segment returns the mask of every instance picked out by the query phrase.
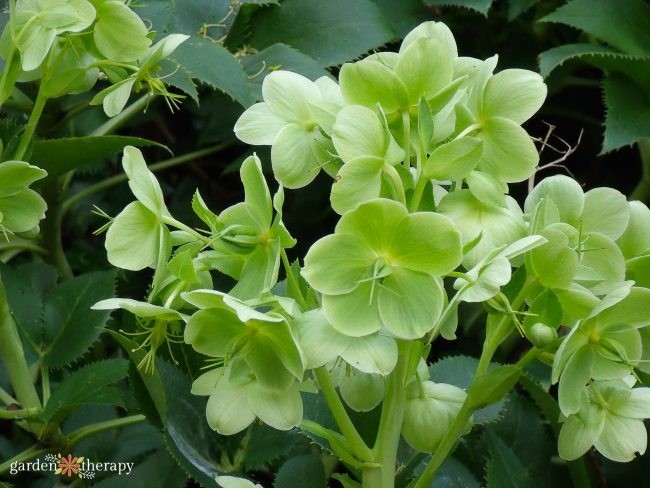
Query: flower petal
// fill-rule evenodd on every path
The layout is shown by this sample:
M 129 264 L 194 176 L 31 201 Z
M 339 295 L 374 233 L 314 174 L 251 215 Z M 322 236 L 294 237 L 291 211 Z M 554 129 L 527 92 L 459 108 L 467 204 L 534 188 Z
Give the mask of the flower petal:
M 308 103 L 321 101 L 321 95 L 317 86 L 307 78 L 299 74 L 283 70 L 279 70 L 271 73 L 264 78 L 262 92 L 264 100 L 272 112 L 280 118 L 288 122 L 306 123 L 313 122 L 313 117 Z
M 248 144 L 255 145 L 271 145 L 279 132 L 288 123 L 276 115 L 272 112 L 266 103 L 261 102 L 253 105 L 243 112 L 237 121 L 234 127 L 235 135 L 242 141 Z

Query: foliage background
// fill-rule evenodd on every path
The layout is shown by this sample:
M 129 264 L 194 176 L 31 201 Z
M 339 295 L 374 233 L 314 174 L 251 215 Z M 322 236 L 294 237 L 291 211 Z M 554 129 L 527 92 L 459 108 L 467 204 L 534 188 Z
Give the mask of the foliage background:
M 163 66 L 168 84 L 187 95 L 180 110 L 171 114 L 161 99 L 149 99 L 146 111 L 130 119 L 118 133 L 155 140 L 167 146 L 175 156 L 196 154 L 183 164 L 157 172 L 171 212 L 184 222 L 193 223 L 190 200 L 197 186 L 209 207 L 218 211 L 242 199 L 238 170 L 240 162 L 253 151 L 235 140 L 231 129 L 242 110 L 259 99 L 263 76 L 276 69 L 294 70 L 312 79 L 337 71 L 337 66 L 375 49 L 394 49 L 403 35 L 424 20 L 443 21 L 453 30 L 462 55 L 484 58 L 499 52 L 501 69 L 516 67 L 538 70 L 540 53 L 566 44 L 579 43 L 618 48 L 617 43 L 571 26 L 539 20 L 566 3 L 560 0 L 327 0 L 240 1 L 216 0 L 140 0 L 131 7 L 161 35 L 178 32 L 192 36 Z M 221 438 L 209 430 L 204 419 L 204 398 L 189 396 L 190 379 L 201 365 L 188 348 L 177 352 L 182 367 L 174 369 L 165 351 L 157 364 L 166 395 L 166 419 L 156 409 L 142 378 L 126 360 L 131 344 L 118 345 L 115 334 L 89 334 L 77 355 L 57 364 L 52 379 L 54 385 L 89 363 L 106 360 L 120 361 L 128 380 L 115 383 L 122 406 L 96 405 L 92 398 L 81 402 L 64 424 L 65 432 L 92 422 L 143 412 L 149 422 L 92 436 L 74 448 L 77 454 L 99 459 L 135 460 L 137 468 L 130 477 L 99 479 L 94 486 L 216 486 L 210 475 L 231 468 L 271 487 L 325 486 L 326 474 L 343 469 L 316 445 L 296 433 L 277 434 L 257 425 L 245 437 Z M 549 143 L 562 148 L 559 137 L 575 148 L 563 163 L 584 187 L 612 186 L 629 196 L 643 178 L 640 150 L 630 145 L 603 152 L 604 122 L 608 114 L 630 141 L 650 137 L 650 92 L 641 85 L 636 100 L 607 100 L 602 70 L 583 58 L 565 63 L 548 76 L 549 96 L 542 110 L 527 125 L 528 132 L 542 140 L 554 125 Z M 521 389 L 467 438 L 439 475 L 434 486 L 571 486 L 565 470 L 556 457 L 555 436 L 526 390 Z M 121 173 L 118 154 L 83 159 L 71 154 L 68 168 L 78 170 L 66 193 L 48 203 L 65 207 L 61 241 L 72 271 L 96 286 L 102 278 L 105 290 L 137 299 L 146 295 L 147 272 L 113 274 L 104 254 L 103 239 L 91 233 L 105 222 L 91 212 L 93 204 L 114 216 L 132 199 Z M 287 192 L 284 223 L 300 241 L 289 257 L 302 257 L 311 243 L 332 230 L 336 217 L 329 208 L 329 177 L 321 174 L 319 183 L 304 190 Z M 107 120 L 100 107 L 86 107 L 93 93 L 51 100 L 37 133 L 43 139 L 88 135 Z M 627 465 L 617 465 L 591 453 L 587 462 L 596 486 L 643 486 L 647 485 L 648 454 Z M 481 308 L 466 308 L 461 318 L 461 341 L 436 344 L 429 361 L 435 362 L 448 356 L 477 355 L 482 341 Z M 597 0 L 604 14 L 612 7 L 632 24 L 611 26 L 623 33 L 650 22 L 650 6 L 643 0 Z M 0 459 L 7 459 L 28 446 L 31 439 L 8 422 L 0 420 Z M 48 282 L 46 264 L 28 264 L 28 256 L 19 256 L 6 270 L 16 286 L 29 269 L 33 276 Z M 116 330 L 134 328 L 127 314 L 100 318 L 80 313 L 75 319 Z M 0 122 L 0 137 L 9 142 L 25 115 L 10 108 Z M 471 359 L 458 358 L 444 364 L 456 373 L 444 380 L 459 385 Z M 9 480 L 20 486 L 51 486 L 52 478 L 33 475 Z M 170 160 L 165 148 L 151 147 L 144 150 L 149 163 Z M 501 350 L 501 359 L 516 358 L 522 345 L 514 341 Z M 631 64 L 647 68 L 650 44 L 645 54 L 632 53 Z M 29 315 L 33 303 L 13 298 L 12 307 Z M 563 156 L 546 149 L 542 156 L 542 165 Z M 524 183 L 512 189 L 520 201 L 527 191 Z M 267 148 L 254 148 L 264 163 L 270 160 Z M 42 153 L 31 164 L 52 165 Z M 540 174 L 538 178 L 565 170 L 557 166 Z M 25 93 L 34 96 L 36 86 L 24 85 Z M 73 349 L 77 340 L 72 327 L 68 332 Z M 416 472 L 421 458 L 411 457 Z M 0 385 L 6 386 L 6 379 L 0 370 Z M 439 363 L 437 375 L 447 374 Z

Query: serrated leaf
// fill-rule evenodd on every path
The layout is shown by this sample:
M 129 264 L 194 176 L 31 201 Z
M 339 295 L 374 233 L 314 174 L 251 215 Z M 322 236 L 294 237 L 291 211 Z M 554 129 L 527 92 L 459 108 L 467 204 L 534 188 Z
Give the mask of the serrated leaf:
M 193 36 L 178 47 L 169 58 L 181 68 L 185 70 L 195 79 L 227 94 L 233 99 L 246 107 L 254 103 L 246 73 L 237 59 L 224 47 L 209 40 Z
M 521 462 L 513 450 L 508 446 L 494 433 L 488 429 L 487 432 L 487 440 L 490 457 L 487 464 L 487 484 L 488 488 L 534 488 L 539 486 L 531 476 L 527 469 Z
M 93 304 L 100 300 L 113 297 L 115 290 L 115 271 L 89 273 L 76 277 L 61 284 L 52 289 L 46 296 L 43 303 L 44 339 L 45 345 L 41 347 L 44 364 L 50 367 L 60 367 L 70 363 L 82 355 L 99 336 L 101 327 L 105 325 L 109 317 L 110 311 L 98 311 L 89 309 Z
M 333 66 L 355 58 L 376 47 L 383 45 L 394 38 L 394 34 L 377 6 L 369 0 L 356 0 L 352 2 L 345 0 L 332 0 L 325 2 L 315 2 L 311 0 L 285 0 L 282 5 L 258 10 L 254 15 L 251 21 L 254 26 L 249 42 L 255 48 L 262 49 L 278 42 L 287 44 L 314 58 L 324 67 Z
M 466 389 L 471 383 L 478 364 L 478 359 L 472 357 L 459 355 L 460 356 L 448 356 L 431 365 L 429 369 L 431 379 L 435 382 L 451 384 Z M 481 409 L 475 412 L 472 417 L 475 424 L 483 424 L 492 422 L 498 419 L 507 400 L 503 399 L 493 405 Z M 490 369 L 499 365 L 495 363 L 491 363 Z
M 424 0 L 424 4 L 430 6 L 443 6 L 460 7 L 475 11 L 485 16 L 487 16 L 489 10 L 494 0 Z
M 158 369 L 164 387 L 167 409 L 165 441 L 168 449 L 179 465 L 194 479 L 204 487 L 213 488 L 219 487 L 214 478 L 222 473 L 221 469 L 217 462 L 221 457 L 225 442 L 225 438 L 212 431 L 208 425 L 205 415 L 205 399 L 190 394 L 191 388 L 191 382 L 179 369 L 163 361 L 158 361 Z
M 96 488 L 127 488 L 139 486 L 154 486 L 158 488 L 175 488 L 187 485 L 187 480 L 185 475 L 175 463 L 170 459 L 170 455 L 162 449 L 156 451 L 141 461 L 137 462 L 127 477 L 123 472 L 121 476 L 117 474 L 93 484 L 92 486 Z
M 625 52 L 635 55 L 650 55 L 650 32 L 647 27 L 650 16 L 650 6 L 642 0 L 627 0 L 623 2 L 616 0 L 600 0 L 595 10 L 593 0 L 572 0 L 550 14 L 541 19 L 542 22 L 553 22 L 565 24 L 582 30 Z
M 99 404 L 123 406 L 123 402 L 118 390 L 110 385 L 124 378 L 127 373 L 128 361 L 124 359 L 110 359 L 89 364 L 75 371 L 65 378 L 57 385 L 39 418 L 45 422 L 53 421 L 58 422 L 70 413 L 83 405 L 92 404 Z
M 404 38 L 408 33 L 422 22 L 429 20 L 429 13 L 421 0 L 400 0 L 398 3 L 393 0 L 372 0 L 381 10 L 386 20 L 399 38 Z
M 30 162 L 46 170 L 49 178 L 61 175 L 75 169 L 96 159 L 100 159 L 121 152 L 126 145 L 139 146 L 156 146 L 172 153 L 166 146 L 157 142 L 137 137 L 114 135 L 116 136 L 102 136 L 74 137 L 36 141 L 33 145 L 33 150 Z
M 528 10 L 538 2 L 538 0 L 509 0 L 508 5 L 508 20 L 511 21 Z
M 280 468 L 276 476 L 274 486 L 276 488 L 301 488 L 309 486 L 311 488 L 325 488 L 326 482 L 325 471 L 321 456 L 314 454 L 306 454 L 289 458 Z
M 266 469 L 275 461 L 281 457 L 288 455 L 298 444 L 304 438 L 294 431 L 280 431 L 272 428 L 262 423 L 256 423 L 251 426 L 250 439 L 243 462 L 247 472 Z
M 145 21 L 151 23 L 152 30 L 164 34 L 181 33 L 195 36 L 205 26 L 211 26 L 205 29 L 205 35 L 209 35 L 213 40 L 225 35 L 225 26 L 223 20 L 232 4 L 229 0 L 156 0 L 143 3 L 138 5 L 137 12 Z
M 450 457 L 445 460 L 429 488 L 479 488 L 480 484 L 466 465 L 454 457 Z M 428 464 L 428 457 L 422 464 L 424 465 Z M 415 473 L 419 473 L 419 468 Z
M 619 148 L 630 145 L 641 139 L 650 137 L 650 90 L 645 89 L 625 76 L 615 74 L 611 74 L 605 78 L 604 87 L 604 92 L 607 109 L 605 124 L 605 134 L 603 144 L 602 153 L 606 153 Z

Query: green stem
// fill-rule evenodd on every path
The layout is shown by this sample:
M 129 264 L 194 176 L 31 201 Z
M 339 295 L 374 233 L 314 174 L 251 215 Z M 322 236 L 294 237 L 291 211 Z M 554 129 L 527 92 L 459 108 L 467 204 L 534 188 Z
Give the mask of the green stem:
M 41 363 L 40 367 L 41 375 L 42 389 L 43 405 L 46 405 L 49 399 L 51 392 L 49 374 L 49 368 L 45 365 Z
M 402 204 L 406 205 L 406 200 L 404 188 L 402 181 L 396 169 L 392 165 L 384 164 L 384 172 L 390 179 L 394 192 L 395 198 Z
M 0 387 L 0 401 L 1 401 L 6 405 L 15 404 L 19 402 L 7 392 L 4 388 Z
M 71 196 L 63 202 L 62 207 L 64 214 L 79 202 L 85 199 L 95 193 L 121 183 L 128 181 L 127 174 L 119 174 L 89 186 Z M 154 164 L 149 166 L 149 170 L 154 172 L 177 166 L 201 157 L 218 152 L 232 145 L 232 141 L 228 141 L 222 143 L 198 150 Z
M 397 453 L 406 405 L 406 392 L 405 385 L 411 347 L 411 343 L 403 342 L 399 344 L 400 352 L 396 366 L 387 378 L 386 391 L 382 406 L 382 410 L 376 443 L 373 449 L 374 461 L 380 464 L 380 467 L 369 467 L 363 469 L 362 478 L 362 488 L 394 488 Z
M 428 180 L 420 177 L 417 182 L 414 191 L 410 204 L 409 208 L 410 212 L 417 212 L 424 191 Z
M 42 242 L 48 246 L 49 253 L 45 256 L 45 260 L 56 268 L 64 280 L 70 279 L 74 276 L 64 251 L 62 237 L 63 207 L 61 201 L 61 186 L 58 178 L 43 187 L 43 194 L 48 205 L 48 210 L 47 217 L 42 222 Z
M 19 404 L 26 409 L 41 408 L 41 403 L 33 383 L 29 369 L 25 358 L 22 344 L 14 321 L 9 308 L 5 288 L 1 278 L 0 279 L 0 358 L 4 364 L 6 371 Z
M 467 424 L 474 411 L 464 403 L 425 469 L 412 488 L 429 488 L 438 470 L 453 450 L 461 436 L 467 432 Z M 500 321 L 485 339 L 481 356 L 475 373 L 472 382 L 473 383 L 483 374 L 487 371 L 491 360 L 498 347 L 512 331 L 512 315 L 504 314 Z M 512 302 L 512 309 L 517 311 L 524 301 L 530 289 L 536 282 L 536 278 L 529 278 Z
M 40 88 L 31 113 L 15 154 L 13 159 L 22 160 L 25 155 L 33 137 L 47 100 L 44 94 L 44 89 Z
M 650 203 L 650 138 L 645 138 L 638 141 L 638 145 L 641 158 L 642 168 L 642 177 L 630 196 L 630 200 L 639 200 L 646 203 Z
M 537 358 L 543 351 L 543 350 L 536 347 L 533 347 L 523 356 L 519 360 L 515 365 L 521 369 L 522 369 Z
M 345 438 L 353 455 L 363 461 L 368 461 L 372 460 L 373 455 L 371 451 L 359 434 L 347 413 L 333 385 L 328 371 L 325 366 L 314 369 L 315 374 L 327 403 L 341 432 Z
M 411 137 L 410 133 L 411 131 L 409 110 L 407 109 L 402 111 L 402 119 L 404 134 L 404 146 L 405 156 L 404 160 L 406 168 L 410 167 L 410 157 L 411 141 Z
M 21 419 L 33 416 L 41 412 L 41 408 L 30 408 L 28 409 L 12 410 L 8 410 L 0 409 L 0 419 L 10 419 L 12 420 Z
M 103 124 L 92 132 L 89 136 L 102 136 L 111 134 L 115 132 L 127 122 L 147 107 L 149 103 L 155 96 L 147 94 L 134 102 L 126 108 L 120 113 L 114 117 L 108 120 Z
M 302 310 L 305 311 L 308 309 L 307 303 L 300 289 L 299 283 L 297 281 L 292 271 L 290 263 L 288 257 L 284 248 L 281 248 L 281 257 L 287 278 L 287 282 L 296 301 Z
M 41 447 L 39 444 L 36 444 L 27 449 L 10 459 L 1 464 L 0 465 L 0 475 L 4 474 L 10 470 L 13 463 L 20 463 L 25 462 L 38 457 L 42 455 L 50 452 L 50 449 Z
M 146 420 L 146 416 L 139 414 L 101 422 L 82 427 L 74 431 L 67 436 L 65 444 L 67 448 L 70 448 L 92 435 L 117 428 L 121 428 L 140 423 Z

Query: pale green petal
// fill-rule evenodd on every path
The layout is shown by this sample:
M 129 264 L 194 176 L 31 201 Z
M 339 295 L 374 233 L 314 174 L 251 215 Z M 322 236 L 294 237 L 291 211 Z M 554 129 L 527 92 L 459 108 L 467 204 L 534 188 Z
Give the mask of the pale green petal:
M 482 154 L 482 142 L 480 139 L 466 136 L 439 146 L 433 151 L 423 166 L 423 178 L 443 180 L 459 180 L 464 178 L 475 168 Z
M 217 290 L 201 289 L 183 293 L 180 295 L 185 301 L 196 307 L 201 309 L 216 308 L 228 308 L 224 303 L 224 298 L 226 294 Z
M 298 339 L 293 333 L 288 323 L 284 320 L 280 322 L 270 323 L 268 322 L 248 323 L 249 329 L 256 326 L 256 336 L 250 340 L 263 339 L 265 344 L 271 348 L 279 358 L 285 368 L 298 379 L 302 378 L 305 369 L 303 356 L 298 344 Z
M 562 373 L 559 381 L 558 400 L 560 408 L 563 414 L 568 415 L 577 413 L 580 408 L 580 399 L 584 391 L 586 385 L 591 376 L 591 372 L 593 361 L 593 349 L 587 346 L 580 349 L 572 355 Z
M 339 74 L 339 78 L 342 94 L 349 104 L 363 105 L 374 109 L 379 102 L 387 112 L 392 112 L 401 108 L 409 107 L 409 102 L 407 89 L 397 75 L 388 67 L 373 59 L 367 59 L 354 63 L 347 63 L 342 66 Z
M 192 382 L 191 392 L 193 395 L 204 396 L 209 396 L 214 393 L 219 382 L 223 376 L 223 368 L 215 368 L 209 370 L 198 377 Z
M 529 253 L 527 263 L 530 263 L 530 270 L 538 276 L 542 285 L 551 288 L 559 288 L 563 289 L 568 288 L 571 284 L 577 268 L 579 259 L 576 253 L 568 246 L 569 242 L 568 238 L 564 233 L 557 229 L 550 227 L 540 233 L 549 241 L 544 245 L 534 249 Z
M 352 105 L 342 108 L 337 116 L 332 133 L 332 140 L 337 152 L 345 163 L 359 156 L 368 156 L 383 157 L 385 150 L 385 130 L 379 118 L 373 110 L 359 105 Z
M 223 435 L 232 435 L 242 431 L 248 427 L 255 419 L 255 414 L 249 404 L 248 395 L 249 385 L 243 385 L 237 382 L 229 381 L 226 377 L 222 377 L 218 382 L 215 392 L 209 397 L 206 408 L 206 414 L 208 423 L 212 429 Z
M 339 86 L 336 81 L 328 76 L 323 76 L 314 81 L 314 83 L 319 90 L 323 101 L 341 106 L 345 103 Z
M 141 203 L 137 201 L 127 205 L 124 209 L 113 221 L 107 232 L 105 245 L 109 262 L 114 266 L 133 271 L 138 271 L 154 264 L 158 258 L 161 243 L 162 233 L 170 232 L 159 221 L 157 217 Z
M 257 224 L 260 231 L 265 232 L 270 228 L 272 221 L 272 201 L 268 187 L 262 171 L 262 166 L 258 157 L 255 154 L 245 159 L 240 169 L 240 177 L 245 190 L 245 201 L 248 212 Z
M 418 212 L 410 215 L 399 223 L 394 231 L 390 245 L 390 265 L 438 276 L 444 275 L 453 270 L 460 264 L 462 258 L 461 235 L 452 220 L 443 215 L 427 212 Z
M 100 301 L 94 304 L 90 309 L 97 310 L 109 310 L 121 308 L 126 310 L 139 317 L 149 318 L 154 317 L 158 319 L 168 321 L 183 320 L 183 316 L 178 312 L 169 308 L 158 306 L 150 303 L 137 301 L 132 299 L 122 298 L 112 298 Z
M 483 302 L 495 296 L 499 292 L 500 287 L 508 283 L 511 277 L 511 264 L 504 256 L 498 256 L 487 264 L 482 266 L 479 264 L 481 268 L 473 283 L 463 291 L 461 296 L 463 301 L 468 302 Z M 458 284 L 454 284 L 454 288 L 459 289 L 467 283 L 464 279 L 458 279 Z M 468 274 L 472 276 L 472 270 Z
M 428 99 L 432 97 L 452 80 L 453 70 L 453 55 L 447 45 L 437 39 L 429 38 L 422 38 L 414 41 L 401 51 L 397 64 L 393 70 L 404 84 L 408 92 L 410 106 L 418 103 L 421 97 Z
M 21 192 L 34 182 L 47 176 L 47 172 L 24 161 L 5 161 L 0 164 L 0 181 L 2 181 L 2 185 L 0 188 L 0 198 L 6 196 L 12 195 Z
M 379 309 L 382 322 L 385 327 L 396 336 L 403 339 L 417 339 L 429 332 L 441 314 L 444 303 L 444 292 L 440 280 L 429 275 L 406 269 L 395 268 L 390 276 L 384 279 L 379 296 Z
M 186 343 L 191 345 L 197 352 L 213 357 L 225 357 L 228 351 L 229 346 L 235 338 L 245 333 L 247 327 L 238 320 L 237 316 L 231 312 L 221 309 L 208 309 L 201 310 L 192 315 L 186 325 L 184 332 L 184 339 Z
M 244 351 L 246 363 L 253 371 L 258 382 L 262 388 L 268 392 L 284 393 L 294 383 L 296 378 L 285 368 L 281 359 L 276 352 L 274 345 L 267 337 L 259 337 L 259 333 L 247 339 Z
M 43 62 L 51 48 L 56 36 L 56 29 L 47 28 L 37 23 L 33 27 L 29 28 L 29 37 L 21 40 L 19 47 L 22 57 L 22 67 L 23 71 L 31 71 L 37 69 Z
M 336 227 L 336 233 L 347 233 L 356 235 L 362 239 L 378 254 L 390 254 L 392 238 L 399 224 L 408 214 L 406 208 L 400 203 L 385 199 L 375 199 L 364 203 L 342 217 Z
M 264 78 L 262 92 L 264 100 L 272 112 L 280 118 L 288 122 L 303 124 L 313 122 L 313 116 L 309 106 L 309 102 L 317 102 L 321 100 L 321 95 L 317 86 L 307 78 L 299 74 L 282 70 L 272 72 Z
M 376 373 L 385 376 L 391 372 L 397 363 L 398 355 L 397 345 L 394 339 L 380 334 L 374 334 L 372 335 L 355 338 L 347 338 L 348 342 L 345 348 L 340 354 L 342 359 L 355 368 L 365 373 Z
M 647 446 L 647 434 L 645 426 L 642 420 L 625 418 L 612 414 L 607 415 L 605 425 L 600 435 L 594 444 L 596 448 L 602 455 L 611 460 L 619 462 L 628 462 L 634 459 L 637 455 L 641 455 L 645 453 Z
M 122 161 L 123 168 L 129 179 L 129 185 L 135 197 L 147 208 L 157 216 L 168 216 L 169 214 L 165 204 L 161 188 L 154 174 L 149 170 L 140 150 L 132 146 L 125 146 Z
M 532 215 L 535 211 L 541 201 L 548 198 L 552 200 L 558 210 L 560 219 L 563 222 L 569 223 L 575 227 L 579 227 L 585 204 L 585 197 L 581 186 L 573 179 L 563 175 L 556 175 L 546 178 L 537 184 L 533 190 L 526 199 L 524 207 L 526 214 Z
M 332 327 L 323 314 L 322 310 L 312 310 L 303 314 L 295 320 L 294 325 L 298 338 L 298 342 L 305 358 L 305 369 L 313 369 L 324 365 L 337 358 L 349 343 L 350 338 L 342 334 Z
M 269 392 L 257 385 L 253 385 L 248 392 L 248 405 L 263 422 L 272 427 L 279 430 L 288 430 L 300 424 L 303 414 L 303 407 L 299 389 L 295 387 L 284 393 L 275 393 Z
M 217 476 L 215 479 L 216 483 L 223 488 L 262 488 L 262 485 L 256 484 L 246 479 L 237 477 L 227 476 Z
M 598 321 L 601 326 L 605 327 L 622 323 L 636 328 L 650 325 L 650 289 L 637 287 L 633 287 L 628 295 L 623 300 L 601 312 L 598 316 Z
M 641 337 L 638 330 L 632 329 L 614 333 L 610 333 L 597 344 L 594 346 L 595 352 L 591 375 L 594 380 L 614 380 L 622 378 L 630 374 L 633 364 L 641 358 L 642 346 Z M 624 364 L 625 359 L 630 363 Z
M 377 300 L 379 289 L 376 283 L 373 291 L 372 282 L 364 282 L 351 292 L 343 295 L 324 295 L 322 299 L 322 305 L 325 316 L 335 329 L 347 336 L 356 337 L 366 336 L 380 330 L 382 323 L 379 314 Z
M 521 69 L 506 69 L 496 74 L 489 79 L 486 86 L 483 101 L 483 113 L 484 117 L 497 116 L 505 117 L 519 124 L 523 123 L 539 110 L 546 98 L 547 88 L 542 78 L 538 73 Z
M 271 152 L 272 166 L 275 177 L 282 186 L 293 189 L 305 186 L 315 179 L 319 172 L 318 163 L 312 146 L 315 142 L 315 135 L 307 131 L 303 125 L 295 123 L 290 123 L 280 130 L 273 143 Z
M 440 22 L 429 21 L 422 23 L 408 33 L 402 42 L 400 49 L 400 53 L 404 50 L 411 44 L 421 38 L 429 38 L 438 40 L 445 44 L 454 58 L 457 57 L 458 53 L 455 39 L 452 32 L 444 23 Z
M 384 162 L 382 158 L 362 156 L 349 161 L 341 168 L 333 185 L 330 196 L 332 207 L 340 216 L 352 210 L 361 203 L 380 196 L 382 179 L 382 169 Z
M 629 205 L 630 219 L 627 228 L 617 241 L 617 242 L 627 260 L 647 253 L 650 254 L 650 210 L 644 203 L 637 201 L 631 201 Z
M 262 102 L 253 105 L 243 112 L 237 121 L 234 127 L 235 135 L 242 141 L 248 144 L 255 145 L 271 145 L 280 131 L 288 123 L 276 115 L 270 110 L 267 104 Z
M 481 171 L 471 171 L 466 178 L 466 182 L 470 191 L 478 200 L 487 205 L 497 207 L 505 207 L 505 195 L 508 191 L 508 185 L 498 181 L 490 175 Z
M 628 397 L 619 401 L 616 398 L 610 399 L 609 403 L 610 411 L 618 416 L 637 419 L 643 419 L 650 418 L 650 388 L 644 387 L 632 389 Z
M 348 406 L 354 410 L 360 412 L 366 412 L 372 410 L 380 404 L 384 397 L 384 378 L 377 374 L 366 374 L 357 372 L 353 369 L 349 374 L 343 366 L 339 378 L 339 389 L 341 396 Z
M 582 216 L 582 232 L 598 232 L 607 236 L 614 240 L 618 239 L 623 233 L 628 225 L 630 217 L 630 212 L 628 203 L 625 196 L 618 191 L 612 188 L 595 188 L 585 193 L 585 201 L 584 210 Z
M 364 279 L 369 269 L 375 261 L 376 257 L 371 248 L 358 236 L 350 234 L 339 233 L 322 238 L 309 249 L 304 261 L 305 265 L 301 272 L 303 276 L 313 288 L 322 293 L 331 295 L 348 293 L 357 287 L 360 279 Z
M 498 180 L 506 182 L 518 182 L 529 178 L 533 173 L 539 161 L 539 156 L 533 141 L 524 129 L 511 120 L 501 117 L 491 117 L 483 121 L 482 130 L 477 136 L 484 141 L 482 158 L 479 164 L 480 169 L 493 176 Z
M 583 455 L 592 447 L 604 424 L 604 415 L 600 414 L 601 420 L 599 427 L 599 422 L 590 422 L 590 425 L 586 425 L 578 415 L 570 415 L 562 425 L 558 441 L 558 449 L 560 456 L 564 459 L 569 461 L 577 459 Z
M 98 50 L 104 56 L 110 60 L 124 62 L 134 61 L 143 57 L 151 43 L 151 39 L 147 36 L 148 30 L 144 23 L 132 9 L 120 1 L 105 1 L 97 4 L 97 19 L 93 31 L 93 37 Z
M 1 226 L 12 232 L 26 232 L 34 228 L 45 216 L 47 205 L 43 198 L 36 191 L 29 189 L 24 189 L 19 193 L 4 197 L 0 197 L 0 214 L 2 215 Z M 0 229 L 0 237 L 4 242 L 4 237 Z
M 581 280 L 576 274 L 576 282 L 587 287 L 597 295 L 603 295 L 609 292 L 625 280 L 625 260 L 622 253 L 614 241 L 605 235 L 593 232 L 582 242 L 582 247 L 581 266 L 593 271 L 598 275 L 598 279 L 594 281 L 586 280 Z

